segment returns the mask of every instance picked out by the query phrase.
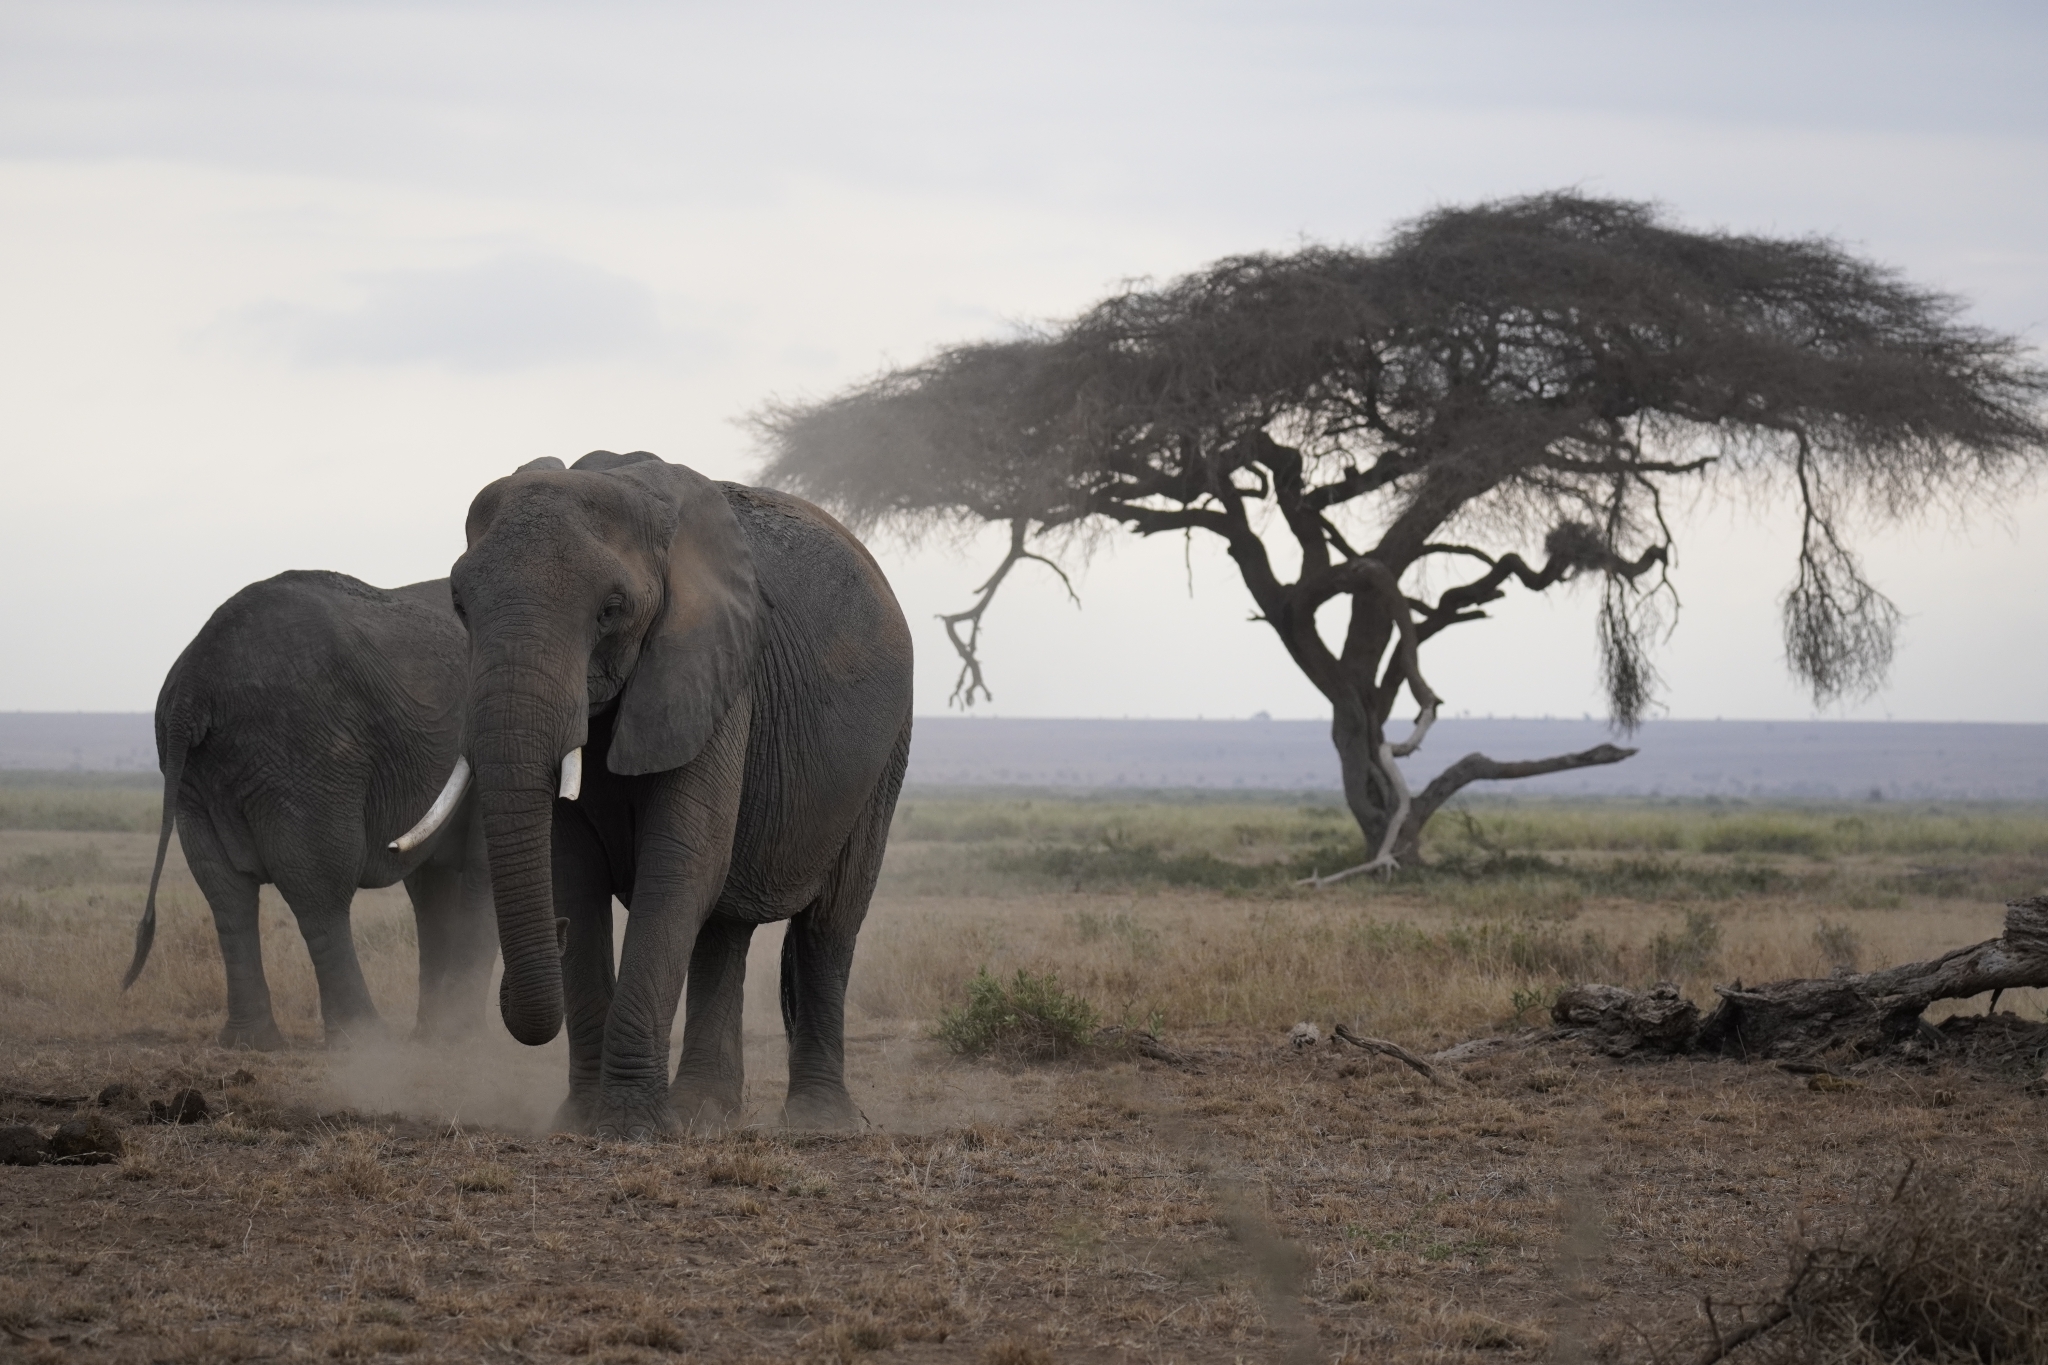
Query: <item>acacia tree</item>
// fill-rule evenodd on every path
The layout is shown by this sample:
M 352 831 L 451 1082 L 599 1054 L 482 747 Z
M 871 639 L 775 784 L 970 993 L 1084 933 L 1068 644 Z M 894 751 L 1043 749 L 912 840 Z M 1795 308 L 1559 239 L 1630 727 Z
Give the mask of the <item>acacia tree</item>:
M 1782 601 L 1786 662 L 1819 702 L 1875 688 L 1887 669 L 1900 614 L 1860 571 L 1847 532 L 1945 499 L 1958 506 L 2037 468 L 2048 450 L 2040 409 L 2048 377 L 2019 340 L 1965 324 L 1960 300 L 1919 288 L 1828 241 L 1684 231 L 1647 205 L 1559 193 L 1434 212 L 1403 226 L 1377 251 L 1327 247 L 1235 257 L 1162 285 L 1133 285 L 1068 322 L 1011 340 L 961 345 L 817 403 L 772 403 L 754 418 L 768 454 L 763 478 L 831 505 L 858 526 L 1006 523 L 1009 553 L 947 629 L 963 661 L 955 702 L 988 695 L 977 650 L 984 613 L 1010 570 L 1078 533 L 1107 528 L 1221 537 L 1264 621 L 1330 704 L 1348 804 L 1367 842 L 1369 869 L 1412 855 L 1427 818 L 1463 784 L 1613 762 L 1634 752 L 1611 745 L 1524 763 L 1470 755 L 1412 794 L 1395 761 L 1418 745 L 1440 702 L 1420 671 L 1419 649 L 1444 629 L 1482 619 L 1512 584 L 1533 592 L 1590 579 L 1601 593 L 1596 640 L 1614 723 L 1631 732 L 1656 696 L 1649 648 L 1672 618 L 1670 495 L 1688 486 L 1794 500 L 1803 521 L 1793 580 Z M 1404 686 L 1420 708 L 1413 734 L 1394 744 L 1385 730 Z M 1318 609 L 1348 598 L 1348 628 L 1334 646 L 1316 628 Z

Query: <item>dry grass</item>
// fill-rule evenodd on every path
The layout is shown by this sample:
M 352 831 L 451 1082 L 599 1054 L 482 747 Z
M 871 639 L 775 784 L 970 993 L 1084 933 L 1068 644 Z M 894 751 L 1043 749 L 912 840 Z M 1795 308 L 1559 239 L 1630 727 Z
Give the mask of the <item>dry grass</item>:
M 849 1080 L 874 1129 L 823 1139 L 748 1127 L 721 1137 L 634 1148 L 545 1133 L 566 1071 L 560 1047 L 521 1050 L 492 1027 L 473 1046 L 229 1055 L 209 1045 L 222 1009 L 218 955 L 203 904 L 175 859 L 157 956 L 134 993 L 117 995 L 153 838 L 148 833 L 0 831 L 0 1037 L 13 1090 L 83 1095 L 120 1080 L 152 1099 L 192 1086 L 223 1116 L 205 1125 L 133 1127 L 118 1165 L 0 1170 L 14 1229 L 0 1251 L 0 1329 L 23 1352 L 75 1359 L 482 1358 L 1063 1361 L 1300 1358 L 1456 1362 L 1637 1359 L 1639 1322 L 1696 1351 L 1698 1301 L 1735 1302 L 1774 1280 L 1787 1221 L 1842 1227 L 1911 1153 L 1988 1208 L 2045 1176 L 2036 1098 L 1962 1067 L 1861 1075 L 1857 1087 L 1823 1090 L 1768 1068 L 1697 1061 L 1626 1067 L 1554 1046 L 1465 1068 L 1461 1085 L 1433 1089 L 1392 1062 L 1285 1043 L 1295 1019 L 1343 1019 L 1417 1046 L 1487 1032 L 1588 971 L 1634 985 L 1676 968 L 1690 987 L 1923 957 L 1998 932 L 1998 903 L 1946 893 L 2013 875 L 2029 853 L 1990 838 L 1943 887 L 1913 889 L 1921 852 L 1709 851 L 1712 812 L 1549 807 L 1527 819 L 1679 825 L 1677 846 L 1624 851 L 1538 843 L 1533 866 L 1500 829 L 1438 848 L 1448 871 L 1308 895 L 1277 884 L 1176 884 L 1159 870 L 1268 866 L 1318 846 L 1332 819 L 1280 802 L 1125 805 L 1105 854 L 1136 870 L 1123 883 L 1094 880 L 1101 803 L 1075 803 L 967 837 L 992 809 L 910 799 L 854 971 Z M 1196 1063 L 1181 1069 L 1130 1056 L 1036 1068 L 959 1062 L 926 1035 L 982 965 L 1001 978 L 1054 972 L 1107 1019 L 1162 1028 Z M 359 895 L 355 925 L 372 988 L 392 1024 L 409 1023 L 414 948 L 401 893 Z M 762 933 L 748 989 L 748 1121 L 772 1119 L 782 1083 L 772 932 Z M 317 1001 L 295 925 L 266 898 L 266 955 L 282 1024 L 304 1045 L 318 1039 Z M 1899 812 L 1893 843 L 1951 837 L 1932 815 Z M 0 1121 L 52 1125 L 69 1113 L 0 1101 Z M 2048 819 L 2014 809 L 1991 821 L 2048 832 Z M 1082 868 L 1081 891 L 1047 870 Z
M 1853 1221 L 1831 1216 L 1815 1227 L 1802 1217 L 1785 1250 L 1791 1266 L 1780 1287 L 1762 1300 L 1702 1303 L 1702 1329 L 1667 1346 L 1667 1353 L 1725 1348 L 1729 1342 L 1742 1343 L 1739 1358 L 1785 1365 L 1819 1361 L 1875 1365 L 1904 1361 L 2040 1362 L 2048 1359 L 2048 1191 L 2034 1178 L 2003 1189 L 1969 1188 L 1946 1176 L 1927 1177 L 1910 1164 L 1890 1187 L 1865 1191 L 1870 1212 Z

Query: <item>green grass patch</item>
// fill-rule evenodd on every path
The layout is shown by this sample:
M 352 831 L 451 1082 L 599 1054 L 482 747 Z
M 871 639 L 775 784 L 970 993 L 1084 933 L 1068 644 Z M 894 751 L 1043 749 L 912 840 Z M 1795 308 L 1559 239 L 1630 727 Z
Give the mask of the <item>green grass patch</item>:
M 0 830 L 107 832 L 155 832 L 160 822 L 163 779 L 157 773 L 76 773 L 0 770 Z
M 983 968 L 967 985 L 965 1005 L 943 1014 L 933 1035 L 957 1054 L 974 1057 L 992 1056 L 1010 1060 L 1051 1060 L 1074 1055 L 1090 1047 L 1099 1020 L 1093 1005 L 1060 987 L 1056 973 L 1035 974 L 1020 968 L 1010 982 L 1002 981 Z
M 81 848 L 21 854 L 0 866 L 0 886 L 39 891 L 53 890 L 82 883 L 104 880 L 107 872 L 105 860 L 99 848 L 87 845 Z
M 1385 878 L 1360 879 L 1349 894 L 1401 891 L 1476 917 L 1568 914 L 1590 899 L 1620 899 L 1651 903 L 1718 902 L 1786 895 L 1820 895 L 1858 909 L 1897 905 L 1903 898 L 2006 899 L 2048 886 L 2048 806 L 2015 803 L 1751 804 L 1721 800 L 1513 799 L 1486 796 L 1444 811 L 1425 831 L 1422 861 Z M 1296 881 L 1363 863 L 1368 853 L 1342 805 L 1296 793 L 955 793 L 929 788 L 907 793 L 892 833 L 898 871 L 923 891 L 964 894 L 1031 889 L 1083 892 L 1131 888 L 1204 888 L 1250 898 L 1287 895 Z

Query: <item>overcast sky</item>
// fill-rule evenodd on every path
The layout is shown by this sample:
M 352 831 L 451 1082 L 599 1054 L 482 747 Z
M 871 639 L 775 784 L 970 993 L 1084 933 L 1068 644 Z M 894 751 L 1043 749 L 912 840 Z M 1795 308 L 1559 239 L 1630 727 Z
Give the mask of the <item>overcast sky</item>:
M 1227 253 L 1321 241 L 1365 244 L 1429 206 L 1566 186 L 1658 201 L 1690 226 L 1830 236 L 1969 300 L 1981 323 L 2048 338 L 2048 11 L 2037 5 L 1034 4 L 1029 6 L 407 3 L 10 3 L 0 10 L 0 709 L 148 709 L 176 652 L 234 589 L 287 568 L 336 568 L 385 586 L 446 574 L 474 491 L 535 456 L 646 448 L 719 477 L 746 478 L 756 457 L 736 420 L 770 396 L 820 395 L 934 347 L 1077 311 L 1125 278 L 1170 276 Z M 1080 574 L 1081 611 L 1040 570 L 1021 568 L 987 621 L 989 674 L 999 715 L 1327 715 L 1264 627 L 1222 555 L 1178 542 L 1109 547 Z M 2048 722 L 2048 593 L 2040 590 L 2045 499 L 2035 494 L 1960 527 L 1942 519 L 1866 537 L 1868 566 L 1909 615 L 1890 686 L 1835 715 Z M 1775 605 L 1790 573 L 1795 524 L 1776 508 L 1700 505 L 1680 528 L 1680 625 L 1660 657 L 1672 716 L 1788 717 L 1814 714 L 1783 668 Z M 1494 622 L 1448 633 L 1425 659 L 1452 712 L 1599 715 L 1590 592 L 1507 599 Z M 933 614 L 963 606 L 999 547 L 877 545 L 919 638 L 919 711 L 943 711 L 954 671 Z

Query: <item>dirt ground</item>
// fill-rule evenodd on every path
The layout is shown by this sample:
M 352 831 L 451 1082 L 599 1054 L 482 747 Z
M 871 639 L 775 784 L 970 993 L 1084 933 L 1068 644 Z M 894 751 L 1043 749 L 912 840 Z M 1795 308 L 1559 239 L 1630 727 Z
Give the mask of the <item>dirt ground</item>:
M 1932 1065 L 1864 1066 L 1845 1081 L 1726 1061 L 1617 1062 L 1556 1042 L 1463 1066 L 1445 1087 L 1366 1053 L 1287 1042 L 1294 1018 L 1345 1019 L 1421 1050 L 1513 1026 L 1514 1012 L 1588 961 L 1641 974 L 1686 961 L 1695 999 L 1725 976 L 1825 972 L 1831 954 L 1876 966 L 1995 935 L 1996 896 L 1941 897 L 1808 873 L 1787 854 L 1781 882 L 1686 882 L 1652 900 L 1484 879 L 1425 898 L 1363 886 L 1308 897 L 1006 883 L 969 847 L 911 841 L 893 855 L 856 966 L 848 1080 L 871 1126 L 843 1137 L 789 1134 L 774 1126 L 784 1067 L 772 986 L 776 935 L 759 936 L 749 988 L 749 1109 L 737 1131 L 640 1147 L 546 1132 L 565 1083 L 563 1044 L 521 1049 L 491 1022 L 473 1045 L 321 1051 L 310 971 L 284 909 L 265 892 L 266 955 L 289 1053 L 219 1051 L 220 966 L 207 915 L 174 852 L 157 955 L 133 992 L 116 991 L 154 841 L 143 832 L 0 832 L 0 1120 L 49 1129 L 84 1111 L 129 1121 L 119 1162 L 0 1168 L 0 1355 L 27 1360 L 428 1359 L 1162 1361 L 1534 1361 L 1692 1359 L 1707 1339 L 1701 1304 L 1711 1296 L 1723 1327 L 1778 1283 L 1797 1233 L 1855 1223 L 1913 1166 L 1990 1196 L 2048 1174 L 2038 1056 L 1957 1049 Z M 955 1059 L 930 1039 L 932 1012 L 983 964 L 1057 969 L 1113 1022 L 1156 1023 L 1188 1065 L 1124 1058 L 1020 1067 Z M 411 1020 L 412 935 L 400 895 L 359 895 L 354 926 L 373 988 L 397 1032 Z M 190 1086 L 208 1098 L 209 1122 L 167 1127 L 134 1108 L 38 1102 L 94 1094 L 113 1082 L 159 1102 Z
M 10 1085 L 57 1095 L 126 1080 L 146 1097 L 200 1087 L 219 1116 L 202 1125 L 129 1127 L 125 1159 L 110 1165 L 0 1168 L 0 1327 L 24 1359 L 194 1361 L 290 1357 L 819 1359 L 1057 1361 L 1632 1358 L 1690 1328 L 1700 1300 L 1751 1301 L 1779 1275 L 1789 1226 L 1851 1218 L 1914 1161 L 1993 1190 L 2043 1172 L 2042 1101 L 2009 1076 L 1957 1070 L 1882 1071 L 1841 1089 L 1765 1066 L 1724 1062 L 1620 1064 L 1559 1044 L 1480 1063 L 1440 1089 L 1393 1063 L 1245 1032 L 1187 1038 L 1191 1067 L 1134 1062 L 1007 1071 L 951 1060 L 918 1039 L 866 1037 L 855 1045 L 855 1086 L 885 1106 L 911 1106 L 916 1087 L 1005 1099 L 1009 1115 L 929 1132 L 808 1137 L 764 1129 L 637 1147 L 333 1108 L 329 1057 L 314 1051 L 259 1057 L 155 1038 L 39 1048 L 15 1061 Z M 3 1119 L 49 1125 L 69 1112 L 14 1100 Z

